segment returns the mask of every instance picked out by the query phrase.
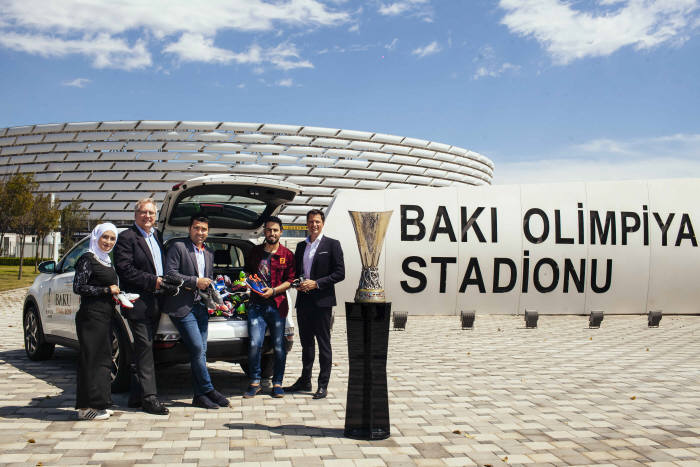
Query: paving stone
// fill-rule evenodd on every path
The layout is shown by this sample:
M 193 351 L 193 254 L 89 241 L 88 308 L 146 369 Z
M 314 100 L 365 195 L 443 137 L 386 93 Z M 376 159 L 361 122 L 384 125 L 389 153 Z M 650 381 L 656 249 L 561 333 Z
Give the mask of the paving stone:
M 267 465 L 305 466 L 504 465 L 643 465 L 700 467 L 700 377 L 700 316 L 667 316 L 658 329 L 648 329 L 643 316 L 609 316 L 596 332 L 585 327 L 585 318 L 574 316 L 542 316 L 539 329 L 525 331 L 519 318 L 506 315 L 478 317 L 478 326 L 468 333 L 461 331 L 454 316 L 412 317 L 405 332 L 391 332 L 387 367 L 392 437 L 382 441 L 351 440 L 343 436 L 348 369 L 345 322 L 339 318 L 333 327 L 334 365 L 327 400 L 313 401 L 309 394 L 294 394 L 278 400 L 264 394 L 248 401 L 241 398 L 248 381 L 236 365 L 220 361 L 208 364 L 216 387 L 229 397 L 234 407 L 211 411 L 192 407 L 189 365 L 175 365 L 158 368 L 159 391 L 171 410 L 168 416 L 155 416 L 124 407 L 128 394 L 114 394 L 116 413 L 109 421 L 77 421 L 74 409 L 76 351 L 57 346 L 53 359 L 41 362 L 28 361 L 24 352 L 20 310 L 25 290 L 0 292 L 0 465 L 133 465 Z M 287 359 L 287 375 L 299 375 L 301 368 L 298 341 Z

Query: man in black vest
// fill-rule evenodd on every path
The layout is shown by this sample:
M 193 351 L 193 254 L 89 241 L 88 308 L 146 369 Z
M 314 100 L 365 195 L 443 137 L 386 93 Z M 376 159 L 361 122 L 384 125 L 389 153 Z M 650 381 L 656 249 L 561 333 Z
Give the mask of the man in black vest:
M 164 266 L 164 254 L 160 234 L 154 227 L 156 219 L 156 206 L 153 198 L 146 198 L 137 202 L 135 212 L 135 224 L 119 234 L 114 250 L 114 260 L 115 268 L 120 280 L 120 288 L 125 291 L 139 294 L 140 298 L 133 303 L 134 307 L 123 311 L 128 321 L 134 339 L 131 390 L 128 405 L 133 408 L 140 407 L 146 412 L 159 415 L 169 414 L 169 410 L 157 399 L 157 393 L 153 352 L 153 340 L 160 318 L 160 300 L 154 293 L 161 288 Z
M 307 213 L 307 228 L 309 235 L 306 240 L 298 243 L 295 253 L 295 268 L 297 276 L 305 279 L 299 284 L 296 302 L 297 319 L 302 350 L 302 374 L 292 386 L 285 388 L 287 392 L 304 391 L 311 391 L 311 376 L 315 354 L 315 341 L 319 348 L 319 366 L 318 387 L 312 398 L 317 399 L 326 398 L 332 363 L 332 353 L 330 339 L 330 329 L 332 313 L 332 307 L 336 305 L 335 284 L 343 280 L 345 276 L 343 252 L 339 241 L 323 235 L 322 233 L 325 217 L 321 210 L 313 209 Z

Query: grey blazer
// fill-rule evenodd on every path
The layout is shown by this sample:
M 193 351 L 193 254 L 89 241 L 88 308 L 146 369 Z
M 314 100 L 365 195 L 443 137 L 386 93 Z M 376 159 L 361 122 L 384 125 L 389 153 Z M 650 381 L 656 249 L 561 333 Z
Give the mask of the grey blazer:
M 165 274 L 172 274 L 178 276 L 184 281 L 179 294 L 175 296 L 166 298 L 164 304 L 164 311 L 172 316 L 181 318 L 187 315 L 191 310 L 194 303 L 197 291 L 196 288 L 196 282 L 198 278 L 198 273 L 194 245 L 191 240 L 189 238 L 172 241 L 168 247 L 165 260 Z M 213 252 L 209 247 L 205 246 L 204 254 L 205 260 L 205 277 L 213 279 Z

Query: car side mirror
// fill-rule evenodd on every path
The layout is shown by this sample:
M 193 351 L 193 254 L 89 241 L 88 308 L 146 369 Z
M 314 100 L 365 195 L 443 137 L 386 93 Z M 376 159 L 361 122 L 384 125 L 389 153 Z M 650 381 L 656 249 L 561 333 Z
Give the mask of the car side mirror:
M 54 261 L 46 261 L 39 264 L 38 267 L 39 272 L 47 274 L 51 274 L 55 273 L 56 266 L 56 262 Z

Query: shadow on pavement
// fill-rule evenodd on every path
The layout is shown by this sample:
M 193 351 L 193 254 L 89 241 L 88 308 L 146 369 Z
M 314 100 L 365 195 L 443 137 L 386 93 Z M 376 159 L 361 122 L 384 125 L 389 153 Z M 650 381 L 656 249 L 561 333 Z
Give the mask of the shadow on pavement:
M 0 418 L 26 418 L 47 421 L 76 421 L 74 412 L 78 351 L 58 345 L 52 358 L 44 361 L 31 361 L 23 349 L 0 351 L 0 365 L 7 365 L 46 383 L 53 388 L 46 387 L 37 390 L 41 394 L 26 394 L 19 391 L 14 395 L 23 401 L 31 397 L 27 405 L 12 405 L 13 399 L 0 400 Z M 189 364 L 158 365 L 156 377 L 160 399 L 168 406 L 189 406 L 192 398 L 191 375 Z M 245 392 L 248 382 L 247 378 L 238 365 L 224 362 L 216 362 L 216 368 L 209 367 L 210 375 L 214 386 L 227 397 L 239 397 Z M 127 408 L 128 392 L 112 394 L 114 409 L 135 412 L 140 410 Z M 5 386 L 7 395 L 12 395 L 12 388 Z M 41 387 L 41 383 L 32 386 Z
M 323 428 L 304 425 L 291 425 L 271 426 L 263 425 L 256 423 L 228 423 L 223 426 L 229 429 L 254 430 L 267 431 L 286 436 L 288 435 L 321 437 L 344 438 L 344 430 L 339 428 Z

